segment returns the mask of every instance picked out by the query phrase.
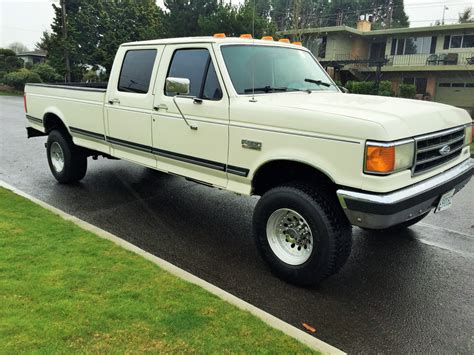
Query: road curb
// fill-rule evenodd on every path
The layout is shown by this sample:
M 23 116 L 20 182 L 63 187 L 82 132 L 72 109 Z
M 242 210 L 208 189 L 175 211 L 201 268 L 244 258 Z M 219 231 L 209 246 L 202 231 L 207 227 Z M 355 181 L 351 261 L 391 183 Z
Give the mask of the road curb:
M 36 198 L 28 194 L 1 180 L 0 181 L 0 186 L 39 205 L 44 208 L 58 215 L 64 219 L 72 222 L 82 228 L 114 243 L 125 249 L 135 253 L 154 263 L 163 269 L 180 278 L 186 281 L 199 286 L 218 297 L 242 310 L 247 311 L 263 321 L 270 326 L 292 337 L 311 348 L 326 354 L 345 354 L 344 352 L 324 342 L 264 311 L 218 287 L 142 249 L 100 228 L 71 215 Z

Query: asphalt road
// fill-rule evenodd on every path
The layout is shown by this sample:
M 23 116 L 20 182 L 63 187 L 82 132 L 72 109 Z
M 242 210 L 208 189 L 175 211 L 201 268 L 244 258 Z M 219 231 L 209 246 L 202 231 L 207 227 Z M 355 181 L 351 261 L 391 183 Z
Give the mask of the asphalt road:
M 437 215 L 431 215 L 406 233 L 398 235 L 383 235 L 373 234 L 354 228 L 354 242 L 352 255 L 341 272 L 325 282 L 318 289 L 304 289 L 286 284 L 272 275 L 257 253 L 251 234 L 251 215 L 257 199 L 244 197 L 195 184 L 178 177 L 169 176 L 122 161 L 89 160 L 89 169 L 84 181 L 74 186 L 63 186 L 56 183 L 49 171 L 44 148 L 45 137 L 26 139 L 22 98 L 0 97 L 0 179 L 52 205 L 102 228 L 216 285 L 298 327 L 305 321 L 317 328 L 317 337 L 347 352 L 405 352 L 470 353 L 474 352 L 474 181 L 456 196 L 453 208 Z

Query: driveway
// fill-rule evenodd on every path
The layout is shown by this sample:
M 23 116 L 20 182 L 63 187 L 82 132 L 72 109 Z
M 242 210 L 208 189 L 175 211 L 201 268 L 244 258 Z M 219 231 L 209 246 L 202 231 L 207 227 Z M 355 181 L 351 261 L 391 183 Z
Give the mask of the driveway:
M 316 289 L 305 289 L 286 284 L 272 275 L 257 253 L 251 234 L 251 216 L 257 198 L 244 197 L 195 184 L 180 178 L 166 175 L 125 162 L 101 159 L 97 161 L 89 160 L 89 170 L 84 180 L 76 186 L 64 186 L 57 184 L 49 172 L 44 147 L 45 137 L 27 140 L 22 98 L 0 96 L 0 179 L 52 205 L 102 228 L 210 282 L 298 327 L 305 321 L 317 329 L 315 336 L 345 351 L 352 352 L 405 352 L 472 353 L 474 346 L 474 201 L 474 185 L 473 181 L 456 197 L 452 208 L 438 215 L 432 215 L 401 235 L 373 234 L 354 228 L 354 242 L 352 255 L 343 270 Z

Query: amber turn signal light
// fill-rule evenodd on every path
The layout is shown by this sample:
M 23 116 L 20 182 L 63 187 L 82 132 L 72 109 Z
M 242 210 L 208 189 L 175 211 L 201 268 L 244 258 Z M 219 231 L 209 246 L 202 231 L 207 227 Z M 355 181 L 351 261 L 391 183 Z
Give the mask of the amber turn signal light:
M 365 170 L 369 172 L 382 173 L 388 173 L 394 170 L 395 166 L 395 146 L 388 147 L 378 146 L 367 146 L 366 157 Z

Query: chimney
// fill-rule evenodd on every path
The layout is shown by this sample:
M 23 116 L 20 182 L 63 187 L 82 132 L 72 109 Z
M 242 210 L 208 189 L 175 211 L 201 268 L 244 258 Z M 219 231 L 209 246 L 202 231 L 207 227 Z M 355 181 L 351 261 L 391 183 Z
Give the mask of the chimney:
M 357 30 L 361 31 L 362 32 L 370 32 L 371 30 L 371 22 L 370 22 L 366 20 L 359 20 L 357 23 Z

